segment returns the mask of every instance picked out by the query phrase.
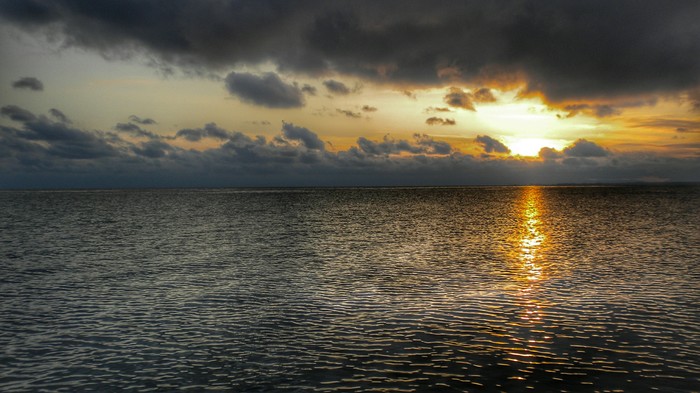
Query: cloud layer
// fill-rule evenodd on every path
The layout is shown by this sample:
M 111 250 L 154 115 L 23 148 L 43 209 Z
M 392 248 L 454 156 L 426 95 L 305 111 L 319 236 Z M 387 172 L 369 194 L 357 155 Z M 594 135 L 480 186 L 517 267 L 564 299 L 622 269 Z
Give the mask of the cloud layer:
M 212 123 L 196 128 L 181 129 L 173 134 L 164 135 L 144 130 L 134 123 L 119 123 L 114 129 L 118 132 L 85 130 L 73 126 L 52 110 L 51 117 L 38 115 L 17 106 L 0 107 L 2 116 L 12 121 L 14 126 L 0 126 L 0 187 L 146 187 L 209 186 L 298 186 L 507 184 L 593 182 L 625 182 L 649 179 L 666 179 L 672 181 L 698 181 L 699 157 L 681 159 L 645 154 L 621 154 L 608 151 L 591 141 L 581 139 L 561 151 L 545 148 L 540 153 L 541 159 L 521 159 L 502 154 L 475 156 L 463 153 L 450 144 L 424 134 L 414 134 L 412 139 L 396 139 L 386 136 L 379 141 L 359 136 L 355 145 L 341 151 L 330 151 L 316 133 L 307 128 L 289 123 L 283 123 L 279 134 L 271 139 L 224 129 Z M 488 153 L 505 153 L 510 149 L 501 142 L 486 135 L 481 135 L 472 142 Z M 187 149 L 178 146 L 180 141 L 197 143 L 205 139 L 215 143 L 215 147 Z
M 544 3 L 536 0 L 500 0 L 484 2 L 448 1 L 439 3 L 414 0 L 389 0 L 370 2 L 312 0 L 292 3 L 271 0 L 207 2 L 186 0 L 176 2 L 161 0 L 102 2 L 97 8 L 92 1 L 68 0 L 8 0 L 0 3 L 0 18 L 24 30 L 42 30 L 64 44 L 95 51 L 112 58 L 143 54 L 165 67 L 222 70 L 239 65 L 274 64 L 279 71 L 319 75 L 333 72 L 376 81 L 414 85 L 432 85 L 459 82 L 482 83 L 488 87 L 523 82 L 527 92 L 540 92 L 550 102 L 611 99 L 648 94 L 691 90 L 700 85 L 700 4 L 695 0 L 664 2 L 652 0 L 580 0 Z M 226 79 L 233 93 L 248 101 L 276 107 L 300 106 L 298 92 L 270 76 L 233 75 Z

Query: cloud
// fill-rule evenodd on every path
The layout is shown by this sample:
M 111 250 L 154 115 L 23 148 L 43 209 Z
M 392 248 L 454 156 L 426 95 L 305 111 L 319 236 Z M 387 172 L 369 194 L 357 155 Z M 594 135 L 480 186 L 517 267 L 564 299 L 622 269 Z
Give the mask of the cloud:
M 161 140 L 151 140 L 141 144 L 137 146 L 132 146 L 132 150 L 136 155 L 153 159 L 158 158 L 164 157 L 175 150 L 172 146 L 165 142 Z
M 593 142 L 583 139 L 578 139 L 571 145 L 563 149 L 563 154 L 570 157 L 604 157 L 610 154 L 607 150 Z
M 138 124 L 145 125 L 153 125 L 158 123 L 154 120 L 150 118 L 142 118 L 138 116 L 134 115 L 130 115 L 129 118 L 130 121 Z
M 12 87 L 16 89 L 26 89 L 34 91 L 43 91 L 44 87 L 43 83 L 38 79 L 34 77 L 24 77 L 12 83 Z
M 309 149 L 318 150 L 324 150 L 325 146 L 324 142 L 313 132 L 306 128 L 294 126 L 292 123 L 283 123 L 282 131 L 285 138 L 291 140 L 300 142 Z
M 341 82 L 334 80 L 327 80 L 322 83 L 330 93 L 340 95 L 348 95 L 351 91 L 346 85 Z
M 455 87 L 451 87 L 448 92 L 444 97 L 444 102 L 448 105 L 452 107 L 465 109 L 467 110 L 476 111 L 473 105 L 472 99 L 472 95 L 466 92 L 459 88 Z
M 491 103 L 496 102 L 496 99 L 492 92 L 489 88 L 480 88 L 470 92 L 465 91 L 457 87 L 450 87 L 443 99 L 446 104 L 452 107 L 475 111 L 474 103 Z M 449 108 L 438 108 L 430 107 L 425 110 L 440 111 L 445 111 L 445 109 L 449 112 Z
M 434 107 L 433 106 L 426 108 L 424 111 L 424 113 L 432 113 L 449 112 L 453 112 L 450 108 L 444 107 Z
M 70 127 L 64 122 L 54 122 L 43 116 L 37 116 L 27 110 L 14 106 L 6 106 L 1 109 L 3 115 L 7 115 L 12 119 L 22 123 L 21 129 L 3 127 L 3 139 L 11 146 L 22 146 L 25 151 L 40 152 L 47 157 L 54 157 L 85 160 L 118 155 L 117 149 L 109 143 L 106 135 L 85 131 Z
M 375 112 L 379 109 L 378 108 L 368 105 L 363 105 L 361 109 L 364 112 Z
M 553 148 L 547 147 L 542 147 L 537 155 L 541 158 L 545 160 L 552 160 L 557 159 L 562 157 L 562 153 Z
M 400 92 L 402 93 L 401 94 L 413 100 L 416 100 L 417 98 L 417 94 L 412 91 L 408 90 L 404 90 Z
M 471 96 L 474 102 L 483 103 L 492 103 L 497 101 L 491 90 L 488 88 L 479 88 L 474 91 Z
M 348 110 L 336 109 L 337 112 L 342 114 L 346 116 L 346 117 L 358 119 L 357 118 L 362 118 L 362 114 L 358 112 L 354 112 L 350 110 Z
M 700 87 L 698 87 L 688 92 L 688 99 L 690 103 L 692 111 L 700 111 Z
M 544 147 L 540 149 L 538 156 L 545 161 L 563 159 L 563 163 L 570 165 L 579 165 L 583 163 L 592 164 L 596 162 L 588 159 L 593 158 L 609 157 L 613 154 L 611 152 L 595 143 L 584 139 L 578 139 L 560 151 L 549 147 Z
M 236 96 L 244 102 L 255 105 L 271 108 L 295 108 L 304 106 L 304 98 L 301 89 L 295 85 L 286 83 L 280 79 L 277 74 L 270 72 L 259 75 L 231 72 L 226 76 L 225 81 L 226 87 L 231 94 Z
M 651 0 L 612 2 L 605 0 L 581 0 L 542 3 L 536 0 L 506 0 L 495 2 L 455 2 L 439 7 L 429 1 L 412 1 L 409 7 L 401 0 L 373 2 L 311 0 L 300 3 L 261 0 L 253 2 L 223 2 L 180 1 L 164 7 L 157 1 L 123 1 L 95 7 L 85 2 L 57 0 L 51 2 L 7 1 L 0 3 L 0 16 L 5 23 L 30 32 L 43 32 L 64 47 L 75 46 L 102 54 L 109 58 L 134 58 L 146 54 L 158 66 L 207 71 L 225 70 L 240 65 L 274 64 L 279 71 L 318 75 L 333 73 L 410 87 L 443 85 L 444 70 L 451 69 L 450 75 L 463 83 L 497 84 L 512 80 L 515 74 L 529 92 L 541 92 L 550 103 L 594 100 L 685 91 L 700 85 L 700 26 L 696 23 L 700 8 L 695 0 L 681 0 L 670 3 Z
M 226 130 L 219 127 L 213 122 L 206 124 L 203 128 L 191 129 L 182 129 L 178 131 L 175 136 L 177 138 L 183 138 L 189 141 L 194 142 L 200 141 L 201 139 L 208 138 L 216 139 L 221 140 L 225 140 L 231 138 L 231 133 Z
M 114 127 L 117 131 L 126 132 L 130 133 L 133 132 L 138 132 L 143 131 L 138 125 L 131 123 L 117 123 Z
M 304 84 L 301 89 L 302 92 L 309 95 L 314 96 L 317 94 L 317 88 L 313 86 L 308 84 Z
M 452 147 L 448 143 L 440 141 L 436 141 L 428 135 L 422 134 L 413 134 L 414 141 L 402 140 L 395 140 L 386 135 L 381 142 L 372 141 L 364 137 L 358 138 L 357 143 L 359 150 L 363 153 L 372 156 L 385 155 L 392 155 L 404 153 L 419 154 L 448 154 L 452 151 Z
M 425 134 L 419 134 L 417 133 L 413 135 L 415 143 L 421 147 L 425 148 L 424 152 L 430 154 L 446 155 L 452 153 L 453 150 L 451 145 L 444 141 L 436 141 L 431 137 Z
M 160 139 L 160 136 L 152 132 L 143 129 L 137 125 L 130 122 L 128 123 L 117 123 L 114 127 L 114 129 L 120 132 L 125 133 L 131 135 L 135 137 L 143 137 L 151 139 Z
M 475 139 L 475 143 L 480 144 L 486 153 L 493 153 L 491 152 L 497 153 L 506 154 L 510 153 L 510 149 L 505 145 L 501 142 L 489 136 L 485 135 L 478 135 Z
M 69 124 L 73 122 L 61 111 L 57 109 L 53 108 L 51 108 L 48 113 L 59 121 L 63 123 Z
M 655 118 L 648 120 L 641 120 L 632 125 L 634 127 L 646 127 L 675 130 L 679 132 L 700 132 L 700 120 L 691 120 L 668 118 Z
M 435 117 L 431 117 L 427 119 L 426 120 L 426 124 L 431 125 L 455 125 L 456 123 L 454 119 L 450 119 Z
M 360 136 L 356 144 L 344 150 L 328 151 L 317 134 L 309 129 L 283 122 L 281 133 L 270 140 L 220 128 L 211 122 L 194 133 L 182 131 L 156 139 L 128 141 L 111 132 L 82 130 L 25 110 L 31 115 L 23 115 L 17 127 L 0 126 L 0 185 L 12 188 L 39 187 L 91 187 L 270 186 L 419 185 L 565 183 L 586 182 L 623 182 L 657 178 L 672 181 L 699 181 L 700 156 L 682 159 L 666 157 L 653 153 L 608 153 L 598 157 L 588 141 L 577 141 L 563 154 L 552 150 L 541 154 L 552 158 L 545 160 L 528 160 L 507 156 L 473 156 L 459 152 L 448 143 L 424 134 L 415 134 L 408 140 L 385 137 L 377 142 Z M 196 134 L 219 141 L 218 145 L 207 145 L 199 149 L 183 149 L 171 143 L 177 133 L 181 136 Z M 485 136 L 480 136 L 482 145 L 501 143 Z
M 27 122 L 32 121 L 36 119 L 35 115 L 29 111 L 14 105 L 9 105 L 1 108 L 0 113 L 1 115 L 9 118 L 14 121 L 23 122 Z
M 627 108 L 632 108 L 646 106 L 652 106 L 656 105 L 657 99 L 650 99 L 648 100 L 626 101 L 608 104 L 590 104 L 584 103 L 564 105 L 562 109 L 568 113 L 564 116 L 558 115 L 556 116 L 560 118 L 571 118 L 581 113 L 600 118 L 615 116 L 622 114 L 622 109 Z

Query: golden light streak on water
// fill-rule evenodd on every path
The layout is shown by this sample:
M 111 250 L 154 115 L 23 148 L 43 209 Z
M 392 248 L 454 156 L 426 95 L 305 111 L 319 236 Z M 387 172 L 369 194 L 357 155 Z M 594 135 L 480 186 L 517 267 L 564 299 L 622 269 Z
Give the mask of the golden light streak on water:
M 519 204 L 518 227 L 510 241 L 512 245 L 511 259 L 514 279 L 517 284 L 512 288 L 515 292 L 516 303 L 521 307 L 516 328 L 510 338 L 512 346 L 508 354 L 511 360 L 523 364 L 526 369 L 536 367 L 540 361 L 538 354 L 542 347 L 551 341 L 551 336 L 542 332 L 540 328 L 546 321 L 545 305 L 551 303 L 541 297 L 540 287 L 548 278 L 544 251 L 548 248 L 546 224 L 541 217 L 543 212 L 543 191 L 541 187 L 527 187 L 522 189 L 522 195 Z
M 532 282 L 537 282 L 545 279 L 543 268 L 541 262 L 541 249 L 545 246 L 546 236 L 543 231 L 543 223 L 540 219 L 541 191 L 540 187 L 528 187 L 523 190 L 524 194 L 524 199 L 521 216 L 522 228 L 519 241 L 520 245 L 520 251 L 518 258 L 524 272 L 523 278 L 527 281 Z

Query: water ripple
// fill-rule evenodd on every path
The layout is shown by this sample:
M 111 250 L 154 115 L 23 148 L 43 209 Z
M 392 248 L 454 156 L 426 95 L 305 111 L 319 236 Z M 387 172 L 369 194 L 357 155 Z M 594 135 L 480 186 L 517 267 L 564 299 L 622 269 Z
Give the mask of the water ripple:
M 271 190 L 166 190 L 150 191 L 0 192 L 0 206 L 5 216 L 0 235 L 0 313 L 0 391 L 205 391 L 424 391 L 429 390 L 484 391 L 637 391 L 654 389 L 688 391 L 700 387 L 700 219 L 700 189 L 691 187 L 506 187 L 486 188 Z

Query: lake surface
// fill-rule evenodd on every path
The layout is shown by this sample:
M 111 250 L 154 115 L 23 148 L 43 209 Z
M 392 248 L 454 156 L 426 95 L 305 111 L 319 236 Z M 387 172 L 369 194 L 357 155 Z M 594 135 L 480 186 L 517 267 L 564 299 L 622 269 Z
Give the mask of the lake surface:
M 0 391 L 325 391 L 647 391 L 700 390 L 700 187 L 492 187 L 456 188 L 41 191 L 0 191 Z

